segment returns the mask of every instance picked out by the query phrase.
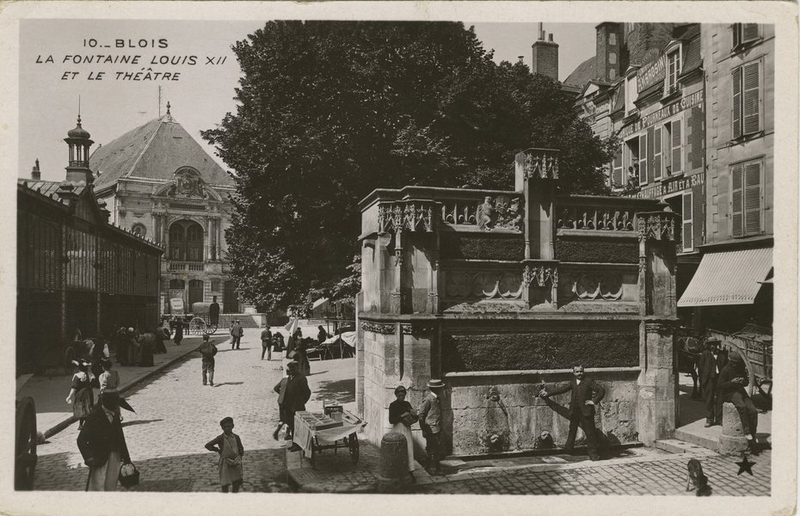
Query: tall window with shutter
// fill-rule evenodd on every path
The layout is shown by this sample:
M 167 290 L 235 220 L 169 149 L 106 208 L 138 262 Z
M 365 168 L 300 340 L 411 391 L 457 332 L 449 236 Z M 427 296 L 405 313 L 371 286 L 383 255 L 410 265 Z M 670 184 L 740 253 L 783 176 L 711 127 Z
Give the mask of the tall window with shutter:
M 682 172 L 682 142 L 681 119 L 673 120 L 669 125 L 670 129 L 671 163 L 671 173 L 674 174 Z
M 732 186 L 732 236 L 739 237 L 761 234 L 762 229 L 762 161 L 752 161 L 735 165 L 731 168 Z
M 643 185 L 648 183 L 648 172 L 647 149 L 647 133 L 644 133 L 639 136 L 638 155 L 639 184 Z
M 654 150 L 654 154 L 652 167 L 654 172 L 654 179 L 659 181 L 662 177 L 662 132 L 661 127 L 656 127 L 654 131 L 653 142 Z
M 612 188 L 621 188 L 623 185 L 623 167 L 622 150 L 620 149 L 615 156 L 613 161 L 612 168 Z
M 683 251 L 691 251 L 693 248 L 693 196 L 692 192 L 685 192 L 682 197 L 682 241 Z
M 733 130 L 732 135 L 735 139 L 762 131 L 762 110 L 761 61 L 754 61 L 733 70 L 733 96 L 732 119 Z

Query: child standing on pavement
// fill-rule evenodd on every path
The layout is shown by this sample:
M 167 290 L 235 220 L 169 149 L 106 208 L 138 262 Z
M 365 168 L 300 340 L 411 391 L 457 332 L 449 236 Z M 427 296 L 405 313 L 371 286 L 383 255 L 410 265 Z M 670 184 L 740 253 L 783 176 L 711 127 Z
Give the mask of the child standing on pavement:
M 209 340 L 209 336 L 207 333 L 203 335 L 203 345 L 198 350 L 202 356 L 202 367 L 203 385 L 207 385 L 207 381 L 213 388 L 214 384 L 213 379 L 214 379 L 215 359 L 214 357 L 217 353 L 217 349 L 213 342 Z
M 232 417 L 226 417 L 219 422 L 223 433 L 205 445 L 205 448 L 219 454 L 219 469 L 220 481 L 222 492 L 227 493 L 232 484 L 232 493 L 238 493 L 243 481 L 243 476 L 242 459 L 244 454 L 244 450 L 240 437 L 232 432 L 234 425 Z

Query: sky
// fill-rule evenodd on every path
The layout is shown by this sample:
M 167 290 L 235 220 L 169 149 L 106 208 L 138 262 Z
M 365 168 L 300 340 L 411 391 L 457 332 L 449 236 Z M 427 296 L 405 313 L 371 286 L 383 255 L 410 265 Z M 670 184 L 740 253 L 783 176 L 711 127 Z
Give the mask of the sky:
M 39 159 L 43 180 L 64 180 L 67 157 L 66 132 L 75 127 L 79 104 L 83 128 L 90 132 L 96 148 L 157 117 L 166 113 L 166 102 L 170 103 L 171 115 L 225 168 L 224 164 L 200 136 L 199 131 L 216 127 L 227 112 L 235 112 L 234 94 L 241 72 L 230 46 L 262 26 L 265 21 L 205 21 L 63 20 L 22 20 L 20 28 L 19 177 L 29 177 L 35 159 Z M 477 23 L 465 21 L 467 27 L 473 25 L 486 50 L 495 49 L 494 60 L 516 61 L 522 55 L 526 64 L 531 65 L 531 46 L 537 37 L 538 23 Z M 563 79 L 581 62 L 594 55 L 594 24 L 545 24 L 544 31 L 554 33 L 554 41 L 559 43 L 559 79 Z M 85 56 L 139 56 L 136 64 L 90 61 Z M 173 74 L 169 79 L 145 80 L 147 71 Z M 134 72 L 142 72 L 137 82 Z M 159 85 L 161 89 L 161 103 L 159 107 Z

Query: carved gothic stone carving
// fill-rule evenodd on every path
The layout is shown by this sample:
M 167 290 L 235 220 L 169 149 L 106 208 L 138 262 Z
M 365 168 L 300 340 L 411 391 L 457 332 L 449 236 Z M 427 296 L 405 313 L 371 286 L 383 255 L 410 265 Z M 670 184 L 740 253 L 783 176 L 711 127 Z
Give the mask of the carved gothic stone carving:
M 637 220 L 639 239 L 645 239 L 676 241 L 675 216 L 672 212 L 666 212 L 654 214 L 639 214 Z
M 380 334 L 393 334 L 395 331 L 395 325 L 392 323 L 380 323 L 368 321 L 363 321 L 361 324 L 362 330 Z
M 523 280 L 526 286 L 535 285 L 533 286 L 544 287 L 549 282 L 554 286 L 558 286 L 558 272 L 556 267 L 546 267 L 542 266 L 538 267 L 526 265 L 523 274 Z
M 456 271 L 446 271 L 445 276 L 445 295 L 449 298 L 474 299 L 478 300 L 485 299 L 520 299 L 522 294 L 522 280 L 521 275 L 509 272 L 503 273 L 490 271 L 486 272 Z
M 447 200 L 442 207 L 442 219 L 445 223 L 463 225 L 476 225 L 480 230 L 491 231 L 495 229 L 505 229 L 521 233 L 523 226 L 524 202 L 522 197 L 501 195 L 496 197 L 486 196 L 481 204 L 474 200 Z
M 541 152 L 539 153 L 526 153 L 524 160 L 524 174 L 526 179 L 558 179 L 558 172 L 559 160 L 557 156 Z
M 403 335 L 408 335 L 425 333 L 429 333 L 433 330 L 433 326 L 429 324 L 420 324 L 416 323 L 412 324 L 407 323 L 403 323 L 401 326 L 401 331 Z
M 392 202 L 390 203 L 381 203 L 378 207 L 378 227 L 380 232 L 390 232 L 402 230 L 431 232 L 433 229 L 433 210 L 431 205 L 426 203 L 400 202 Z
M 574 278 L 571 287 L 571 294 L 582 300 L 595 300 L 600 299 L 612 301 L 620 299 L 622 295 L 623 287 L 622 276 L 615 274 L 611 274 L 600 276 L 592 274 L 581 274 Z

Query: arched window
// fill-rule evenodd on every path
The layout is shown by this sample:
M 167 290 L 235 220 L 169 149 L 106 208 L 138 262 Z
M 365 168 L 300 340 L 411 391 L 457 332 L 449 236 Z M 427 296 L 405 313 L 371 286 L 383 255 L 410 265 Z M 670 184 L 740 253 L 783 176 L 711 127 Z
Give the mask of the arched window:
M 169 259 L 179 261 L 203 261 L 203 242 L 204 234 L 203 229 L 198 223 L 188 220 L 182 220 L 174 222 L 170 227 L 169 234 L 170 241 L 169 244 L 170 250 Z

